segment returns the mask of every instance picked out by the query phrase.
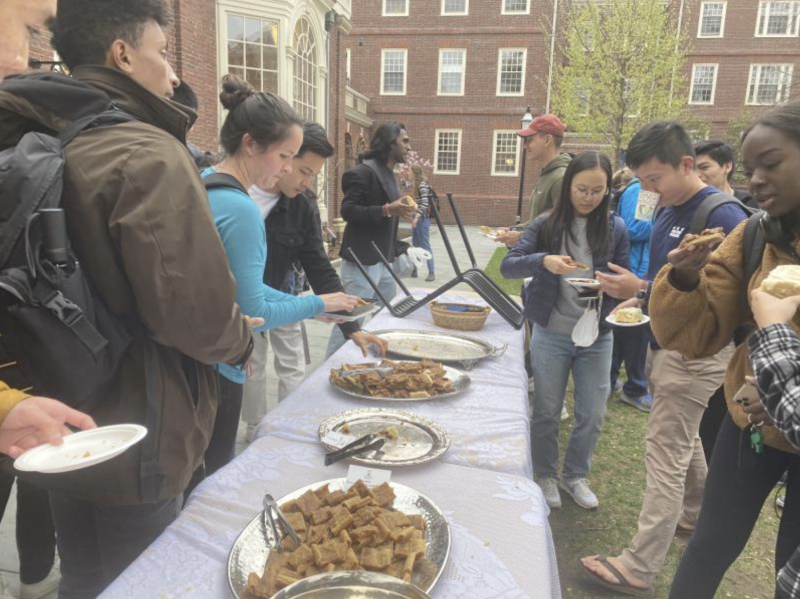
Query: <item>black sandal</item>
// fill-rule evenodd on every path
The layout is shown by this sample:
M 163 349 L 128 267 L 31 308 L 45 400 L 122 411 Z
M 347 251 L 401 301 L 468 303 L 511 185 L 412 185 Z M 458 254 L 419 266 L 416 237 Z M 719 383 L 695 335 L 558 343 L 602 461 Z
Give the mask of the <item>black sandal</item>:
M 632 586 L 627 579 L 616 567 L 612 565 L 604 555 L 597 555 L 595 559 L 617 578 L 618 583 L 610 583 L 594 572 L 590 570 L 581 562 L 582 569 L 592 582 L 612 591 L 636 597 L 652 597 L 656 594 L 653 585 L 645 589 Z

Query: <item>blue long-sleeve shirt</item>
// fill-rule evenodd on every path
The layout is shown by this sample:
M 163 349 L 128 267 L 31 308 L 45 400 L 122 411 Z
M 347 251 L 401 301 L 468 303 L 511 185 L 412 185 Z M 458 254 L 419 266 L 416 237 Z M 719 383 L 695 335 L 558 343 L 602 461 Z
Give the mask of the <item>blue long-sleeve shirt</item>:
M 324 311 L 323 300 L 317 296 L 296 297 L 279 291 L 263 283 L 263 279 L 267 258 L 266 232 L 263 218 L 257 206 L 249 196 L 234 188 L 220 187 L 208 191 L 211 212 L 228 257 L 230 269 L 237 283 L 236 301 L 245 315 L 264 318 L 265 324 L 256 331 L 280 327 L 297 321 L 316 316 Z M 217 368 L 221 374 L 233 382 L 244 383 L 247 376 L 242 368 L 218 363 Z M 204 177 L 214 173 L 215 169 L 208 169 L 202 173 Z
M 630 242 L 630 270 L 640 278 L 644 278 L 648 270 L 650 240 L 652 228 L 652 222 L 635 219 L 635 215 L 641 184 L 635 179 L 625 190 L 619 200 L 617 207 L 617 214 L 624 222 L 627 229 Z

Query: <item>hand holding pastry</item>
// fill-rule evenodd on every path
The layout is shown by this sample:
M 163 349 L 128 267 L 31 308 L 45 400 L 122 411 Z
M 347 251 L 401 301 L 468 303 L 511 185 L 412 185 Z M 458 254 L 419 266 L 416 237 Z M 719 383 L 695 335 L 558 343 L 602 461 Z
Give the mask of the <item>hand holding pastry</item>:
M 578 270 L 570 256 L 562 255 L 547 255 L 544 259 L 544 267 L 553 274 L 558 275 L 564 275 Z

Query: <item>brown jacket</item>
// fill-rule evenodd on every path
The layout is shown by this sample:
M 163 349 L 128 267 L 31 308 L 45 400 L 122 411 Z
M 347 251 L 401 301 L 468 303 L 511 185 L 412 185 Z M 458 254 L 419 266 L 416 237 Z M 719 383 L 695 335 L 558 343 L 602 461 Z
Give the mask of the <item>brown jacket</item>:
M 131 326 L 134 338 L 108 395 L 91 414 L 99 425 L 145 422 L 146 395 L 144 366 L 147 346 L 155 357 L 155 394 L 162 406 L 156 434 L 158 442 L 157 498 L 163 500 L 181 493 L 200 464 L 213 427 L 217 401 L 215 362 L 239 362 L 247 352 L 251 336 L 235 301 L 235 283 L 209 209 L 204 187 L 185 145 L 185 136 L 194 114 L 165 99 L 153 95 L 123 73 L 103 67 L 81 67 L 73 75 L 93 93 L 104 94 L 138 121 L 87 130 L 67 146 L 62 205 L 66 212 L 71 241 L 84 270 L 111 311 L 125 320 L 141 324 Z M 141 446 L 95 468 L 46 477 L 48 488 L 62 489 L 77 498 L 106 504 L 132 504 L 154 499 L 145 497 L 140 484 Z M 61 130 L 69 120 L 42 107 L 47 100 L 4 93 L 0 85 L 0 147 L 15 142 L 16 123 L 30 120 L 50 130 Z
M 701 273 L 700 285 L 693 291 L 685 292 L 676 289 L 669 280 L 670 264 L 662 268 L 655 280 L 650 301 L 651 326 L 661 347 L 677 351 L 689 358 L 700 358 L 714 355 L 730 342 L 734 331 L 739 325 L 754 322 L 748 295 L 777 265 L 794 263 L 788 253 L 771 244 L 767 244 L 760 267 L 749 282 L 743 281 L 743 237 L 746 221 L 737 226 L 712 256 L 710 262 Z M 737 348 L 728 367 L 725 383 L 725 394 L 729 411 L 735 423 L 742 428 L 748 426 L 747 415 L 731 400 L 745 381 L 745 375 L 752 375 L 745 342 Z M 766 444 L 784 451 L 795 451 L 778 430 L 765 425 L 762 430 Z M 800 313 L 791 324 L 796 333 L 800 333 Z M 795 246 L 800 252 L 800 240 Z

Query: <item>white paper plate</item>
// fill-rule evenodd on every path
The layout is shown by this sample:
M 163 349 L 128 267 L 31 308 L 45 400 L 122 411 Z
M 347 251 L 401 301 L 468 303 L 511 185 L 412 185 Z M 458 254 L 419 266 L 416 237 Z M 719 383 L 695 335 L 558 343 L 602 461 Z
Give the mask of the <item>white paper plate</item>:
M 132 424 L 122 424 L 97 428 L 72 434 L 64 437 L 62 445 L 45 444 L 27 451 L 14 461 L 14 467 L 21 471 L 33 471 L 43 473 L 60 473 L 89 467 L 106 461 L 122 453 L 145 437 L 147 430 L 144 426 Z
M 641 326 L 650 322 L 649 316 L 643 315 L 642 321 L 635 323 L 621 323 L 616 321 L 614 314 L 610 314 L 606 319 L 607 322 L 615 326 L 622 327 L 632 327 Z

